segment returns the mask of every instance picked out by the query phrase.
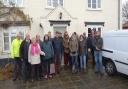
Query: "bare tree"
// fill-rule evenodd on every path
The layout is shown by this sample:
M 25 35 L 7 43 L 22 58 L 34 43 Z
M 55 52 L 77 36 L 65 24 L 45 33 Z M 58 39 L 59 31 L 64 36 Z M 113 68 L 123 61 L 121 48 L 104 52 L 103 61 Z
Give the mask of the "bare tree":
M 128 2 L 127 0 L 125 4 L 123 4 L 122 11 L 122 15 L 124 22 L 127 22 L 128 20 Z

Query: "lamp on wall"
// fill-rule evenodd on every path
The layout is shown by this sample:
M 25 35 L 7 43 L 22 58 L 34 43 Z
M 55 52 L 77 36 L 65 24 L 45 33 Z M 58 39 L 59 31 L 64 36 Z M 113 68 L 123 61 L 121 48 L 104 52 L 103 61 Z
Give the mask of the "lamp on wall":
M 59 15 L 59 19 L 62 19 L 62 14 L 64 13 L 60 12 Z
M 39 25 L 42 30 L 43 28 L 43 27 L 41 23 Z

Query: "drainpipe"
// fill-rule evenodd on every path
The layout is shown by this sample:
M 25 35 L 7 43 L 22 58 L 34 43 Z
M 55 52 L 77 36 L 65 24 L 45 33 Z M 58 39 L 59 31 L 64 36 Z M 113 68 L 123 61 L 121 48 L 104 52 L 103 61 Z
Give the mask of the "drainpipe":
M 122 22 L 121 24 L 122 20 L 121 22 L 122 18 L 122 2 L 121 1 L 123 0 L 118 0 L 118 29 L 122 29 Z

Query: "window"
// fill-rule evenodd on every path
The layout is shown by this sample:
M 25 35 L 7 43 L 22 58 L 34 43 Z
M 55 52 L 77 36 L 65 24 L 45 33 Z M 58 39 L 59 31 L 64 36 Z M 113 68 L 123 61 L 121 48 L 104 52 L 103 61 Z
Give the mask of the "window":
M 22 7 L 23 5 L 23 0 L 16 0 L 17 5 L 16 3 L 16 5 Z
M 101 7 L 101 0 L 88 0 L 88 8 L 91 9 L 100 9 Z
M 63 6 L 63 0 L 47 0 L 47 3 L 48 7 L 57 7 L 59 5 Z
M 91 36 L 92 34 L 92 30 L 94 33 L 94 35 L 96 31 L 99 31 L 101 33 L 103 29 L 103 26 L 99 25 L 89 25 L 87 28 L 88 32 L 88 36 Z
M 6 31 L 4 32 L 3 33 L 3 40 L 4 38 L 3 43 L 3 51 L 5 52 L 9 52 L 10 50 L 11 44 L 14 39 L 15 39 L 16 33 L 17 32 L 11 31 Z M 24 39 L 25 37 L 25 31 L 20 31 L 21 35 L 21 39 Z
M 4 34 L 4 49 L 5 51 L 9 50 L 9 33 L 7 32 L 2 33 Z
M 7 6 L 12 6 L 13 5 L 17 7 L 22 7 L 23 5 L 23 0 L 3 0 L 3 3 Z

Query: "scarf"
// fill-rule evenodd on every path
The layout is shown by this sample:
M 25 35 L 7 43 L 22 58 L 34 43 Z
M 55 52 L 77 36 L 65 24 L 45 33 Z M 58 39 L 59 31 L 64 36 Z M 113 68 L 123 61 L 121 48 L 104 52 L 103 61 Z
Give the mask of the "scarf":
M 36 42 L 35 44 L 31 44 L 31 53 L 32 55 L 39 54 L 39 46 Z

